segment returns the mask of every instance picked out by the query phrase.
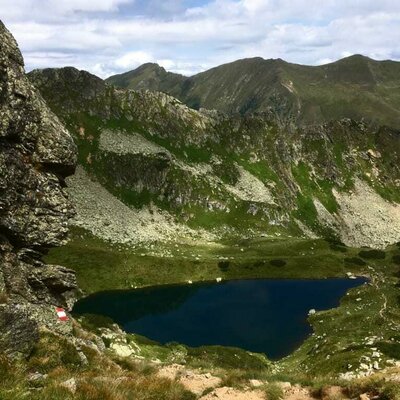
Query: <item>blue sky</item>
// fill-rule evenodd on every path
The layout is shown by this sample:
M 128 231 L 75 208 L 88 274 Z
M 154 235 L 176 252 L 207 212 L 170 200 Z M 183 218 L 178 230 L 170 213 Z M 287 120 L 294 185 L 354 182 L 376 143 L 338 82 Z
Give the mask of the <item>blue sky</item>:
M 327 63 L 352 54 L 359 53 L 378 59 L 400 59 L 400 1 L 394 0 L 198 0 L 0 0 L 0 17 L 17 39 L 24 55 L 27 69 L 72 65 L 103 77 L 133 69 L 146 62 L 157 62 L 168 70 L 190 75 L 223 63 L 246 57 L 281 58 L 291 62 L 313 65 Z

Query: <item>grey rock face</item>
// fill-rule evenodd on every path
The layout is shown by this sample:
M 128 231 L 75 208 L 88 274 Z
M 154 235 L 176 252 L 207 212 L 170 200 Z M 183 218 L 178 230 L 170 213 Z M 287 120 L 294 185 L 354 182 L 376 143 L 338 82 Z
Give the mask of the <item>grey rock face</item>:
M 38 321 L 32 318 L 32 312 L 26 311 L 34 305 L 39 309 L 50 305 L 68 307 L 72 305 L 77 286 L 74 272 L 59 266 L 44 265 L 39 259 L 49 247 L 60 245 L 65 242 L 68 233 L 67 222 L 74 212 L 64 188 L 64 178 L 74 172 L 76 161 L 76 147 L 72 138 L 56 117 L 47 107 L 43 99 L 26 78 L 21 54 L 14 39 L 0 21 L 0 296 L 0 350 L 10 354 L 28 354 L 37 337 Z
M 11 356 L 18 356 L 30 353 L 35 343 L 38 339 L 38 331 L 36 322 L 32 319 L 30 317 L 28 310 L 19 305 L 0 305 L 0 351 Z
M 11 237 L 13 242 L 29 246 L 45 246 L 61 244 L 67 234 L 66 222 L 72 214 L 72 209 L 62 188 L 63 178 L 73 172 L 76 161 L 76 148 L 70 135 L 60 123 L 56 116 L 49 111 L 43 100 L 25 77 L 22 58 L 14 40 L 4 26 L 0 24 L 0 141 L 0 229 Z

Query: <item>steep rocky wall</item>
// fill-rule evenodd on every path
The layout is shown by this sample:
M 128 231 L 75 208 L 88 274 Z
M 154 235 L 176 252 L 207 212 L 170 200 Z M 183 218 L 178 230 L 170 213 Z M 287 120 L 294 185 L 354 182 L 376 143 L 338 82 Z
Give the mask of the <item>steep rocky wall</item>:
M 65 242 L 68 230 L 67 221 L 74 213 L 64 189 L 65 185 L 64 178 L 74 172 L 76 161 L 76 147 L 70 135 L 57 118 L 47 107 L 44 101 L 25 76 L 23 59 L 16 42 L 0 20 L 0 350 L 13 355 L 28 353 L 36 339 L 40 325 L 52 326 L 56 329 L 69 329 L 58 323 L 53 306 L 71 307 L 77 287 L 74 272 L 62 267 L 44 264 L 39 260 L 49 247 L 60 245 Z

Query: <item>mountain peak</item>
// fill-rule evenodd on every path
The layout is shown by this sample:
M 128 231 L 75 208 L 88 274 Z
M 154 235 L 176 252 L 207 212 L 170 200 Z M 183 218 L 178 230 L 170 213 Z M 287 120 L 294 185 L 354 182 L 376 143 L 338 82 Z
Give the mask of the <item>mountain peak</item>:
M 166 72 L 165 68 L 161 66 L 157 63 L 152 62 L 148 62 L 141 65 L 135 69 L 128 72 L 131 72 L 149 69 L 155 70 L 162 71 Z
M 166 71 L 165 68 L 156 63 L 149 62 L 144 64 L 133 70 L 127 72 L 112 76 L 106 79 L 106 82 L 115 86 L 118 87 L 133 89 L 147 89 L 155 91 L 163 91 L 168 92 L 169 89 L 175 85 L 179 85 L 186 78 L 181 75 Z
M 400 86 L 400 62 L 377 61 L 360 54 L 355 54 L 332 63 L 319 66 L 309 66 L 291 63 L 281 59 L 266 59 L 259 57 L 241 59 L 221 65 L 187 78 L 181 75 L 171 73 L 154 63 L 145 64 L 133 71 L 109 78 L 107 81 L 118 87 L 134 89 L 147 89 L 164 92 L 177 98 L 193 108 L 213 109 L 227 113 L 275 112 L 284 117 L 303 123 L 318 123 L 328 120 L 346 117 L 355 119 L 364 118 L 394 126 L 400 124 L 400 113 L 397 107 L 393 107 L 387 100 L 399 104 L 394 91 L 385 88 Z M 388 92 L 383 96 L 375 91 L 377 85 Z M 328 98 L 322 93 L 331 93 L 332 99 Z M 351 104 L 343 110 L 343 104 L 348 104 L 351 98 Z
M 360 63 L 375 62 L 379 62 L 367 56 L 360 54 L 354 54 L 349 56 L 348 56 L 338 60 L 332 64 L 336 63 L 340 63 L 344 64 L 349 63 Z
M 27 76 L 34 76 L 37 78 L 43 77 L 44 78 L 50 78 L 58 80 L 73 81 L 79 80 L 89 82 L 94 82 L 99 85 L 104 84 L 103 80 L 95 75 L 90 73 L 85 70 L 80 70 L 74 67 L 70 66 L 59 68 L 54 68 L 36 69 L 29 72 Z

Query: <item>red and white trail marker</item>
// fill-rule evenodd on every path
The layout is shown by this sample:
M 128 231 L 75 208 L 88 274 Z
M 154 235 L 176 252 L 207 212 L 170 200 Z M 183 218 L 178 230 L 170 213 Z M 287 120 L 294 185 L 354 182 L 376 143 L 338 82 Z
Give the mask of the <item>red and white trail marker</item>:
M 64 309 L 56 307 L 55 309 L 59 320 L 62 321 L 68 321 L 69 318 L 68 317 Z

